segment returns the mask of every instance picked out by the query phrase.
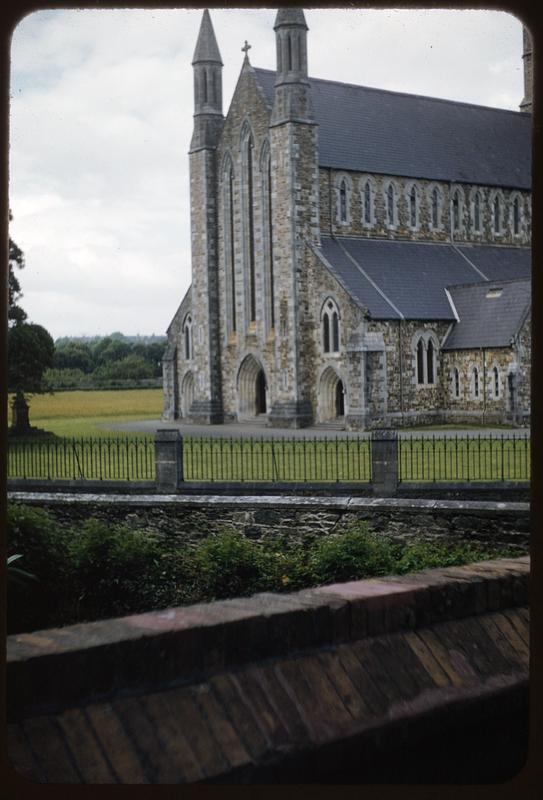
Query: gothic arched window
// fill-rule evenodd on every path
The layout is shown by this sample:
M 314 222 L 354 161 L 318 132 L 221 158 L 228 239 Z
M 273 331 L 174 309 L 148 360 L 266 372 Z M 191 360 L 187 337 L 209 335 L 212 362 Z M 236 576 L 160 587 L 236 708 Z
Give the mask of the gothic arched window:
M 473 223 L 474 229 L 477 233 L 481 231 L 481 197 L 480 192 L 477 191 L 474 196 L 473 211 Z
M 434 187 L 432 191 L 431 200 L 431 213 L 432 229 L 438 229 L 440 225 L 440 214 L 441 200 L 440 193 L 437 187 Z
M 245 239 L 245 247 L 248 284 L 248 300 L 249 322 L 256 322 L 256 285 L 255 262 L 255 233 L 254 210 L 254 161 L 253 157 L 254 143 L 249 126 L 245 123 L 242 130 L 242 152 L 244 184 L 243 189 L 244 229 Z
M 271 162 L 269 144 L 266 140 L 261 151 L 260 165 L 262 181 L 263 235 L 265 256 L 264 260 L 266 278 L 265 282 L 267 325 L 272 329 L 275 324 L 274 301 L 273 241 L 272 206 L 272 185 Z
M 417 190 L 414 184 L 411 188 L 409 195 L 409 223 L 411 228 L 416 228 L 418 225 L 418 197 Z
M 493 206 L 493 225 L 495 234 L 501 234 L 501 204 L 500 199 L 497 194 L 494 199 Z
M 365 181 L 363 193 L 364 223 L 370 225 L 372 222 L 373 215 L 372 210 L 372 187 L 369 179 Z
M 520 201 L 518 196 L 515 196 L 513 203 L 513 235 L 520 235 Z
M 340 348 L 339 323 L 339 312 L 337 306 L 333 300 L 329 298 L 325 303 L 322 310 L 322 323 L 323 345 L 323 352 L 328 353 L 330 352 L 335 353 L 339 352 Z
M 332 352 L 339 352 L 339 319 L 337 311 L 333 311 L 332 318 Z
M 415 357 L 416 379 L 417 384 L 435 385 L 436 379 L 436 345 L 434 336 L 431 332 L 427 332 L 420 335 L 412 342 L 413 352 Z
M 453 211 L 453 228 L 456 232 L 460 230 L 460 207 L 461 203 L 460 198 L 460 194 L 459 190 L 456 190 L 453 195 L 452 205 Z
M 425 381 L 424 376 L 424 343 L 421 337 L 418 342 L 416 351 L 417 357 L 417 383 L 422 385 Z
M 432 384 L 435 382 L 434 369 L 434 346 L 432 340 L 430 339 L 427 346 L 427 383 Z
M 394 226 L 396 221 L 396 204 L 395 189 L 392 181 L 388 186 L 386 190 L 386 202 L 387 224 L 390 226 Z
M 479 371 L 477 367 L 473 367 L 472 372 L 472 392 L 474 398 L 479 398 Z
M 329 317 L 327 313 L 325 313 L 322 320 L 323 340 L 323 350 L 326 354 L 330 352 L 330 321 Z
M 191 360 L 193 356 L 192 341 L 192 319 L 190 313 L 185 319 L 183 327 L 184 349 L 185 360 Z
M 234 174 L 231 160 L 228 155 L 224 162 L 223 175 L 223 209 L 224 231 L 224 250 L 226 285 L 226 305 L 229 327 L 232 332 L 236 331 L 236 294 L 235 271 L 235 238 L 234 215 Z
M 460 387 L 459 370 L 456 368 L 454 368 L 453 375 L 453 383 L 454 395 L 457 399 L 460 395 Z
M 345 179 L 343 179 L 340 184 L 339 194 L 340 200 L 340 222 L 347 222 L 347 187 Z

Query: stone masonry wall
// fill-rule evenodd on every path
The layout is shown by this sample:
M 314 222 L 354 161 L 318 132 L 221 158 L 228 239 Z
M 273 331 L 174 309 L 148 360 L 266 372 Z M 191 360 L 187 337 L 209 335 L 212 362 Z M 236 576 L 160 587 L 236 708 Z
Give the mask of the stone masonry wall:
M 531 408 L 531 314 L 528 314 L 522 326 L 516 341 L 517 367 L 517 399 L 519 422 L 529 422 L 529 416 Z
M 271 502 L 259 506 L 239 497 L 230 504 L 162 504 L 158 501 L 149 506 L 113 501 L 105 503 L 67 503 L 51 500 L 37 502 L 52 513 L 62 524 L 73 525 L 93 517 L 112 523 L 125 523 L 133 530 L 155 534 L 183 544 L 195 545 L 206 537 L 225 530 L 236 531 L 255 541 L 275 541 L 306 545 L 326 535 L 342 533 L 362 523 L 367 524 L 370 530 L 404 541 L 444 541 L 452 543 L 480 543 L 490 546 L 506 546 L 527 552 L 529 539 L 529 509 L 517 510 L 518 504 L 511 504 L 511 509 L 497 508 L 498 504 L 489 502 L 420 501 L 390 500 L 380 503 L 359 501 L 358 506 L 347 509 L 308 499 L 298 502 L 279 504 Z
M 266 265 L 265 261 L 263 205 L 262 201 L 263 183 L 260 159 L 263 147 L 269 139 L 269 127 L 270 110 L 256 81 L 251 65 L 244 65 L 226 119 L 218 153 L 219 173 L 218 187 L 219 284 L 221 333 L 221 363 L 225 419 L 237 419 L 238 405 L 237 379 L 241 363 L 248 354 L 252 354 L 264 367 L 269 391 L 273 393 L 276 380 L 274 343 L 274 332 L 266 326 L 268 294 L 266 287 Z M 250 324 L 248 309 L 248 294 L 247 255 L 244 245 L 246 234 L 243 217 L 241 133 L 244 123 L 249 123 L 253 138 L 253 177 L 256 302 L 256 323 Z M 231 159 L 234 176 L 234 247 L 236 302 L 236 331 L 232 330 L 227 309 L 231 294 L 230 278 L 225 271 L 227 239 L 224 226 L 229 224 L 225 214 L 224 164 L 226 158 Z
M 397 239 L 450 241 L 451 216 L 450 211 L 451 188 L 448 182 L 421 180 L 395 176 L 374 175 L 336 170 L 321 167 L 319 172 L 320 190 L 320 210 L 321 230 L 322 234 L 351 235 Z M 492 204 L 496 188 L 469 184 L 453 184 L 452 190 L 459 188 L 464 199 L 460 216 L 461 228 L 453 233 L 455 241 L 492 244 L 508 244 L 529 246 L 531 239 L 531 197 L 529 192 L 504 189 L 499 193 L 502 199 L 501 230 L 500 234 L 494 233 Z M 398 223 L 392 227 L 388 226 L 386 218 L 385 191 L 388 181 L 392 181 L 396 189 Z M 373 186 L 373 219 L 370 225 L 364 222 L 362 187 L 369 176 Z M 431 192 L 435 186 L 441 191 L 439 226 L 434 230 L 431 221 Z M 340 222 L 338 185 L 343 177 L 347 180 L 347 222 Z M 418 189 L 418 219 L 415 228 L 410 225 L 408 195 L 414 184 Z M 472 199 L 477 189 L 481 195 L 481 233 L 475 232 L 472 217 Z M 512 203 L 515 196 L 520 198 L 520 235 L 513 234 Z

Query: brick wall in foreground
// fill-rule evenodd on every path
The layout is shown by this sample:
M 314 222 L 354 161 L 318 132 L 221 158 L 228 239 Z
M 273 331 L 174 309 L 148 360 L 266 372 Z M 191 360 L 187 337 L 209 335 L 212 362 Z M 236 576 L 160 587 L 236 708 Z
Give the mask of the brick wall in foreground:
M 230 782 L 315 781 L 340 768 L 361 768 L 370 753 L 381 757 L 434 732 L 446 744 L 449 726 L 469 727 L 472 721 L 510 715 L 523 719 L 526 702 L 528 667 L 528 557 L 429 571 L 411 575 L 338 584 L 280 596 L 270 594 L 156 612 L 8 637 L 9 753 L 18 772 L 40 782 L 182 783 L 195 781 Z

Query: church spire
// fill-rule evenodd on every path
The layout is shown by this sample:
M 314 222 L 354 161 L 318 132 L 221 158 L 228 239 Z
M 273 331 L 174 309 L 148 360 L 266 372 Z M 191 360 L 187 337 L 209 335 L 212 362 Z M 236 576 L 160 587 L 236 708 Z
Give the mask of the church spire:
M 533 47 L 531 34 L 527 28 L 523 25 L 523 51 L 524 73 L 524 97 L 520 105 L 520 111 L 532 113 L 533 108 L 533 75 L 532 52 Z
M 312 122 L 313 118 L 308 77 L 307 52 L 307 34 L 308 28 L 302 8 L 282 7 L 278 10 L 274 26 L 276 37 L 277 68 L 275 86 L 275 99 L 272 117 L 272 125 L 289 120 Z
M 197 41 L 192 62 L 194 74 L 194 130 L 191 145 L 191 150 L 201 147 L 215 147 L 222 128 L 223 117 L 222 110 L 222 62 L 210 17 L 209 12 L 206 8 L 203 14 Z
M 193 65 L 202 62 L 212 62 L 220 64 L 222 67 L 222 62 L 208 9 L 204 9 L 199 33 L 192 62 Z
M 274 26 L 276 34 L 277 56 L 277 76 L 276 85 L 286 82 L 293 83 L 307 80 L 307 26 L 303 10 L 299 8 L 289 8 L 283 7 L 278 10 Z

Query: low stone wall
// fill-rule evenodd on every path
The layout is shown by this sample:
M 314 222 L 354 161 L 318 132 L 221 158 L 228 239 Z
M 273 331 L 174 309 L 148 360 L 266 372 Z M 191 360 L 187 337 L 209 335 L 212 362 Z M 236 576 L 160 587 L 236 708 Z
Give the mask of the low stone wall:
M 12 492 L 9 496 L 12 500 L 47 508 L 62 524 L 72 525 L 92 517 L 115 523 L 125 523 L 133 530 L 144 531 L 177 540 L 181 543 L 195 544 L 205 537 L 223 530 L 235 530 L 254 540 L 263 541 L 270 538 L 285 539 L 291 542 L 308 543 L 323 535 L 343 532 L 364 520 L 373 531 L 404 540 L 441 540 L 513 546 L 525 553 L 528 549 L 530 524 L 528 503 L 506 502 L 354 497 L 218 496 L 148 495 L 77 495 L 73 494 Z

